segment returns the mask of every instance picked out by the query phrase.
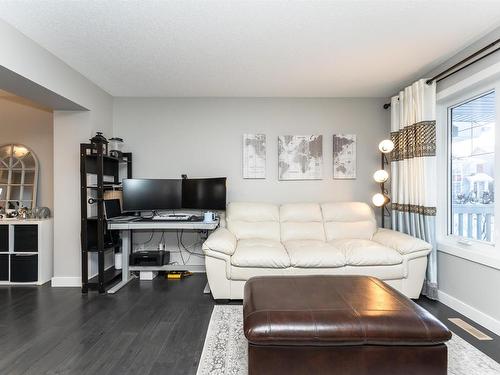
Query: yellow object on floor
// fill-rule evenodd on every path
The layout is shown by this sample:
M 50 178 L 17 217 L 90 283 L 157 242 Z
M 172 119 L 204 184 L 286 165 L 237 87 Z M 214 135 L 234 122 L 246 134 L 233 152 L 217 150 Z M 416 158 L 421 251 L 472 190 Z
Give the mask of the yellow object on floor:
M 166 274 L 166 278 L 168 279 L 175 280 L 181 279 L 185 277 L 193 275 L 192 274 L 192 272 L 186 271 L 171 271 Z

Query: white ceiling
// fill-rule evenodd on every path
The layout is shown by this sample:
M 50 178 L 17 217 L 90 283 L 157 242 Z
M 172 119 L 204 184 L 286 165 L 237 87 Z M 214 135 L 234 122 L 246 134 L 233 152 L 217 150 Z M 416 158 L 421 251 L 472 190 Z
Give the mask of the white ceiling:
M 195 1 L 121 1 L 117 0 L 37 1 L 0 1 L 0 17 L 50 51 L 89 79 L 114 96 L 179 97 L 222 96 L 385 97 L 395 93 L 404 84 L 424 73 L 500 24 L 500 1 L 476 0 L 434 0 L 296 1 L 219 0 Z

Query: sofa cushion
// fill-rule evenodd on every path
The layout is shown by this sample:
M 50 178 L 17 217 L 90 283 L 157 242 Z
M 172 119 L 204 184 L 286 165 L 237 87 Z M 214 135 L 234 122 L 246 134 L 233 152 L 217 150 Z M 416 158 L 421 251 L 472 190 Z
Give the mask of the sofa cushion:
M 391 265 L 401 264 L 403 261 L 403 257 L 395 250 L 381 245 L 371 240 L 355 239 L 343 239 L 341 240 L 335 240 L 328 242 L 332 245 L 343 251 L 345 255 L 347 265 L 356 266 L 368 266 Z
M 228 221 L 228 228 L 239 240 L 246 239 L 266 239 L 280 242 L 280 226 L 278 222 L 255 222 L 233 221 Z
M 422 240 L 404 233 L 388 229 L 379 228 L 373 237 L 373 241 L 397 250 L 400 254 L 405 255 L 410 254 L 415 252 L 424 251 L 430 252 L 432 248 L 431 244 Z
M 280 205 L 280 222 L 322 222 L 322 217 L 321 208 L 318 203 L 291 203 L 287 204 Z
M 226 219 L 229 221 L 264 222 L 270 221 L 279 222 L 279 209 L 278 205 L 267 203 L 257 203 L 233 202 L 228 204 L 226 214 Z
M 252 239 L 256 238 L 280 241 L 279 209 L 277 205 L 264 203 L 238 203 L 230 203 L 227 208 L 226 216 L 227 224 L 227 228 L 235 235 L 237 239 Z
M 223 253 L 227 255 L 232 255 L 235 250 L 237 242 L 236 237 L 230 231 L 225 228 L 219 228 L 213 232 L 202 245 L 203 250 L 217 251 Z
M 290 258 L 291 267 L 308 268 L 330 268 L 341 267 L 346 265 L 344 253 L 343 251 L 323 241 L 313 240 L 296 240 L 283 242 Z
M 231 257 L 231 264 L 240 267 L 255 267 L 278 268 L 286 268 L 290 266 L 290 260 L 287 252 L 281 243 L 278 241 L 263 239 L 244 239 L 238 241 L 235 253 Z
M 286 242 L 286 241 L 303 240 L 310 240 L 325 241 L 325 235 L 324 230 L 323 223 L 319 222 L 286 222 L 280 224 L 281 230 L 281 241 Z
M 341 202 L 337 203 L 326 203 L 321 205 L 324 223 L 326 238 L 329 241 L 337 239 L 365 239 L 370 240 L 377 229 L 375 217 L 372 208 L 365 203 L 359 202 Z
M 290 204 L 285 204 L 280 207 L 280 215 L 281 241 L 304 240 L 318 240 L 323 241 L 327 238 L 325 236 L 320 205 L 316 203 L 294 203 Z

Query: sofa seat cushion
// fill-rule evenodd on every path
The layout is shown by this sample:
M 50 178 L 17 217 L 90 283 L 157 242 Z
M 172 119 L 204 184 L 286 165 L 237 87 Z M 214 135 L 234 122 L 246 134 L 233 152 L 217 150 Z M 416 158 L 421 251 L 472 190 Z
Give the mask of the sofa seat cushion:
M 235 253 L 231 257 L 231 265 L 239 267 L 254 267 L 277 268 L 286 268 L 290 266 L 290 260 L 287 252 L 281 243 L 277 241 L 266 239 L 246 239 L 238 241 Z
M 342 239 L 330 241 L 329 243 L 343 251 L 345 255 L 347 265 L 356 266 L 377 266 L 402 264 L 403 258 L 399 252 L 391 248 L 379 244 L 371 240 L 355 239 Z
M 286 241 L 284 244 L 290 258 L 291 267 L 308 268 L 332 268 L 341 267 L 346 264 L 344 252 L 334 246 L 323 241 L 315 240 L 296 240 L 292 241 Z

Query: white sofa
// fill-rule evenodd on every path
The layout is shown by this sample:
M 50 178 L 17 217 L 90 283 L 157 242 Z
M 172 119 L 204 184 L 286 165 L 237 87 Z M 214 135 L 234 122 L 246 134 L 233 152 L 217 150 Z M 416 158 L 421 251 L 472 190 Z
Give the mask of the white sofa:
M 203 245 L 206 258 L 206 269 L 210 288 L 215 299 L 242 299 L 244 283 L 251 277 L 265 275 L 314 275 L 318 274 L 337 275 L 368 275 L 378 277 L 411 298 L 418 298 L 422 287 L 427 263 L 427 255 L 431 249 L 431 244 L 402 233 L 386 229 L 377 229 L 374 212 L 367 204 L 359 202 L 338 203 L 306 203 L 277 205 L 262 203 L 231 203 L 227 206 L 225 227 L 219 228 L 210 235 Z

